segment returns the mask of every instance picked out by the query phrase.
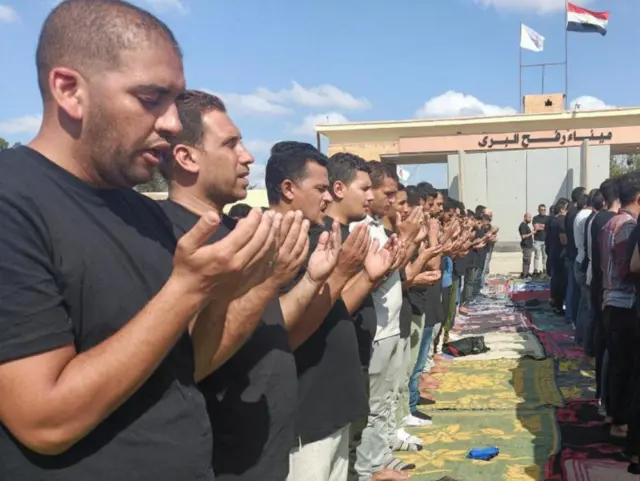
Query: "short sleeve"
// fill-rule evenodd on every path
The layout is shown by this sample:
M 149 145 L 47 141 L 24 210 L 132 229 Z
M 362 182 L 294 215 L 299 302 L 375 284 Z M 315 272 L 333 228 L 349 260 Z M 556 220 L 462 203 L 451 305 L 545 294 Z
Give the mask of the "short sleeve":
M 0 195 L 0 216 L 2 227 L 0 231 L 0 363 L 27 357 L 59 348 L 74 342 L 73 326 L 68 316 L 60 290 L 55 278 L 55 271 L 47 245 L 45 230 L 42 222 L 28 199 L 23 203 L 7 196 Z
M 627 258 L 629 262 L 630 262 L 634 252 L 636 248 L 640 248 L 640 224 L 637 224 L 634 228 L 632 232 L 630 233 L 627 245 Z
M 528 234 L 529 232 L 526 226 L 526 224 L 522 223 L 519 226 L 519 234 L 522 235 Z

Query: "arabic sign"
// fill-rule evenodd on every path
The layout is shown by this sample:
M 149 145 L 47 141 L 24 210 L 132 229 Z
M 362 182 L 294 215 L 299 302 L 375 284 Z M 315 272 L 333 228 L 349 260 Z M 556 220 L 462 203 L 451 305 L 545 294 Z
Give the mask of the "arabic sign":
M 478 146 L 484 148 L 492 148 L 495 146 L 503 146 L 507 147 L 511 145 L 519 145 L 523 148 L 528 148 L 530 144 L 541 143 L 555 143 L 562 145 L 568 142 L 581 142 L 585 140 L 591 141 L 595 141 L 601 144 L 612 139 L 614 135 L 610 131 L 606 134 L 602 132 L 598 135 L 594 134 L 594 130 L 590 130 L 589 135 L 580 135 L 575 131 L 564 134 L 559 131 L 555 131 L 555 135 L 550 137 L 536 137 L 531 134 L 522 134 L 518 133 L 514 134 L 513 138 L 507 137 L 503 139 L 496 139 L 492 137 L 485 136 L 478 142 Z

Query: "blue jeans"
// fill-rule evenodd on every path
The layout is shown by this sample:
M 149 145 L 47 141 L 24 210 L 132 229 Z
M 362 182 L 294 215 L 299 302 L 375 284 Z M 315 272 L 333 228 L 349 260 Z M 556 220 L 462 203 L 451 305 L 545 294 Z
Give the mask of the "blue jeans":
M 423 331 L 423 334 L 418 354 L 418 357 L 409 381 L 409 400 L 410 412 L 413 413 L 417 410 L 417 404 L 420 398 L 419 383 L 419 379 L 426 364 L 433 335 L 434 326 L 426 326 Z

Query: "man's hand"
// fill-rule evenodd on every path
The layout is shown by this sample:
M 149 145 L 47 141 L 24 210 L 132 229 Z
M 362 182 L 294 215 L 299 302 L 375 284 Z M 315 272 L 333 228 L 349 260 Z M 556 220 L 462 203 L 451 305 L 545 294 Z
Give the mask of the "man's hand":
M 273 274 L 270 280 L 274 282 L 279 288 L 288 285 L 295 277 L 303 263 L 307 259 L 309 248 L 309 239 L 308 235 L 310 226 L 309 220 L 304 219 L 301 211 L 288 212 L 283 219 L 280 229 L 280 244 Z
M 412 282 L 413 285 L 432 285 L 442 278 L 442 274 L 440 270 L 436 270 L 434 271 L 426 271 L 419 274 L 415 276 Z
M 364 260 L 364 268 L 367 275 L 372 283 L 375 284 L 378 282 L 388 273 L 396 259 L 397 253 L 397 245 L 387 243 L 384 248 L 380 249 L 379 242 L 376 238 L 372 243 Z
M 423 219 L 423 215 L 421 207 L 414 207 L 405 221 L 402 221 L 399 213 L 396 213 L 396 232 L 401 240 L 407 243 L 413 242 L 420 230 L 424 222 Z
M 369 249 L 370 237 L 368 224 L 359 224 L 349 235 L 340 250 L 336 268 L 345 278 L 350 278 L 357 273 L 359 269 L 362 265 Z
M 428 238 L 431 239 L 435 237 L 436 239 L 440 233 L 440 222 L 436 219 L 431 217 L 428 221 Z
M 384 247 L 384 249 L 389 251 L 392 256 L 392 262 L 390 267 L 388 271 L 389 273 L 399 269 L 405 260 L 406 254 L 406 248 L 405 243 L 401 240 L 395 235 L 392 235 L 387 242 Z
M 321 284 L 326 281 L 336 266 L 339 258 L 341 241 L 341 235 L 338 222 L 334 221 L 331 232 L 324 232 L 320 237 L 316 248 L 309 259 L 305 275 L 314 283 Z
M 211 244 L 206 244 L 211 235 L 216 231 L 220 221 L 219 216 L 212 212 L 205 214 L 196 225 L 179 240 L 175 252 L 172 279 L 183 283 L 205 299 L 232 299 L 240 296 L 256 285 L 262 282 L 273 266 L 277 252 L 276 241 L 282 219 L 281 215 L 270 212 L 263 213 L 258 209 L 253 209 L 247 217 L 239 222 L 234 230 L 222 240 Z

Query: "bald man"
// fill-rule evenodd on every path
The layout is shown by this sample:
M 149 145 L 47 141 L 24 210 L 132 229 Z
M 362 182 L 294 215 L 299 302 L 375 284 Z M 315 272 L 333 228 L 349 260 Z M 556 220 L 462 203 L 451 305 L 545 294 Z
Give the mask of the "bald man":
M 211 467 L 212 435 L 204 401 L 194 382 L 211 374 L 231 300 L 243 294 L 271 262 L 277 218 L 253 211 L 231 234 L 215 245 L 203 246 L 219 225 L 219 216 L 208 211 L 177 244 L 170 222 L 158 205 L 131 188 L 150 179 L 172 137 L 182 129 L 174 101 L 185 86 L 180 49 L 170 30 L 150 13 L 118 0 L 66 0 L 49 14 L 41 31 L 36 58 L 44 109 L 41 130 L 29 145 L 0 152 L 0 216 L 3 225 L 0 236 L 0 479 L 34 481 L 159 481 L 214 480 Z
M 533 238 L 536 232 L 531 223 L 532 217 L 530 213 L 525 213 L 523 220 L 518 229 L 521 240 L 520 245 L 523 253 L 522 270 L 521 276 L 524 280 L 529 277 L 533 250 Z

